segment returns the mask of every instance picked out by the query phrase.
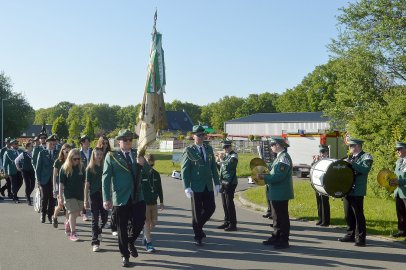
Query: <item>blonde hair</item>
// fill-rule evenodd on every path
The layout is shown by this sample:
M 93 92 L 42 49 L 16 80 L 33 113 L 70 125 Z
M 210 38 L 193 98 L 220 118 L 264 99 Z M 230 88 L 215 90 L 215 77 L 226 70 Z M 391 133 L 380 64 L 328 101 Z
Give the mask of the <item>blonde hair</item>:
M 103 150 L 103 148 L 101 148 L 97 147 L 93 149 L 89 163 L 86 169 L 90 171 L 92 174 L 96 174 L 95 167 L 96 163 L 95 158 L 96 152 L 100 152 L 103 156 L 104 155 Z M 100 162 L 100 166 L 103 166 L 103 158 Z
M 78 156 L 80 159 L 80 150 L 76 148 L 74 148 L 69 152 L 67 157 L 62 167 L 66 175 L 68 176 L 72 175 L 73 169 L 73 158 L 74 156 Z M 79 168 L 81 172 L 82 171 L 84 167 L 83 163 L 80 160 L 79 164 Z

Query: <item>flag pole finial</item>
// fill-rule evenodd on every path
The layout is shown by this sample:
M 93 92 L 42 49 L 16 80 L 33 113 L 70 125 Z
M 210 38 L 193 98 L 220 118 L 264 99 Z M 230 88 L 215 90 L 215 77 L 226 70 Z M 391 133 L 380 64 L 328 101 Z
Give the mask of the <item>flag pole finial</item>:
M 153 31 L 153 35 L 156 31 L 156 27 L 157 15 L 157 7 L 154 15 L 154 20 Z

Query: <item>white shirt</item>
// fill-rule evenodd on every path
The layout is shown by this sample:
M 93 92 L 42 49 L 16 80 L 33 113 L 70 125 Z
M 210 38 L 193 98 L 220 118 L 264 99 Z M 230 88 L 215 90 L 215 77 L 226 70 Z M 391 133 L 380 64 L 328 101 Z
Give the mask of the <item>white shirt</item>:
M 126 157 L 126 153 L 129 153 L 130 158 L 133 164 L 134 164 L 134 161 L 132 156 L 131 151 L 127 151 L 127 152 L 123 150 L 120 151 L 123 153 L 125 159 Z

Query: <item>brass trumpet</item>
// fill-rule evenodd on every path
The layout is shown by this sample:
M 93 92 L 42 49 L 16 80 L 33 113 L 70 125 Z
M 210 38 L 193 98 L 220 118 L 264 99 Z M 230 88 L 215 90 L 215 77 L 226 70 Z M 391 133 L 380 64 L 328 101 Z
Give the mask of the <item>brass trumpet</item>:
M 377 178 L 377 180 L 380 186 L 384 188 L 390 193 L 394 192 L 394 190 L 398 187 L 390 185 L 390 182 L 393 180 L 397 180 L 397 177 L 395 173 L 387 169 L 383 169 L 378 173 Z
M 251 177 L 254 182 L 258 185 L 261 186 L 265 185 L 265 183 L 264 179 L 259 179 L 257 178 L 257 174 L 266 174 L 270 172 L 270 171 L 265 161 L 260 158 L 255 158 L 250 161 Z

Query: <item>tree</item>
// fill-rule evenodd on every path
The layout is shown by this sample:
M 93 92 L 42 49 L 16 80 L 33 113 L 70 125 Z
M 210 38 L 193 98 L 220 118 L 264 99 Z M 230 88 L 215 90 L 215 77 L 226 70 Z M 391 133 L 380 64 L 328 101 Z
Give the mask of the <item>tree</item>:
M 22 131 L 28 127 L 34 120 L 34 115 L 35 111 L 29 104 L 23 95 L 19 93 L 14 93 L 12 86 L 11 79 L 4 74 L 4 72 L 0 72 L 0 100 L 5 100 L 2 102 L 4 106 L 3 110 L 4 116 L 4 130 L 3 134 L 4 138 L 7 137 L 16 137 L 20 135 Z
M 139 113 L 140 108 L 140 104 L 135 105 L 137 106 L 133 106 L 133 105 L 120 108 L 117 112 L 117 127 L 121 129 L 125 129 L 128 128 L 131 130 L 133 130 L 137 122 L 137 120 Z
M 235 117 L 240 118 L 238 117 L 243 117 L 257 113 L 271 113 L 277 111 L 275 105 L 279 95 L 275 93 L 266 92 L 261 94 L 251 94 L 246 98 L 241 106 L 236 109 Z
M 74 142 L 78 140 L 80 137 L 80 128 L 79 124 L 77 120 L 72 120 L 69 127 L 69 135 L 70 141 Z
M 224 122 L 235 118 L 236 114 L 236 109 L 240 107 L 244 103 L 244 99 L 232 96 L 231 97 L 227 96 L 226 96 L 221 99 L 218 102 L 214 103 L 211 119 L 211 123 L 213 128 L 217 131 L 219 130 L 223 130 L 224 126 Z
M 95 134 L 95 130 L 92 120 L 89 118 L 87 118 L 86 124 L 85 128 L 82 133 L 85 135 L 87 135 L 90 139 L 91 142 L 94 138 Z
M 52 129 L 52 133 L 55 134 L 57 134 L 59 138 L 64 138 L 64 139 L 68 138 L 69 134 L 68 126 L 65 119 L 61 114 L 53 123 Z

